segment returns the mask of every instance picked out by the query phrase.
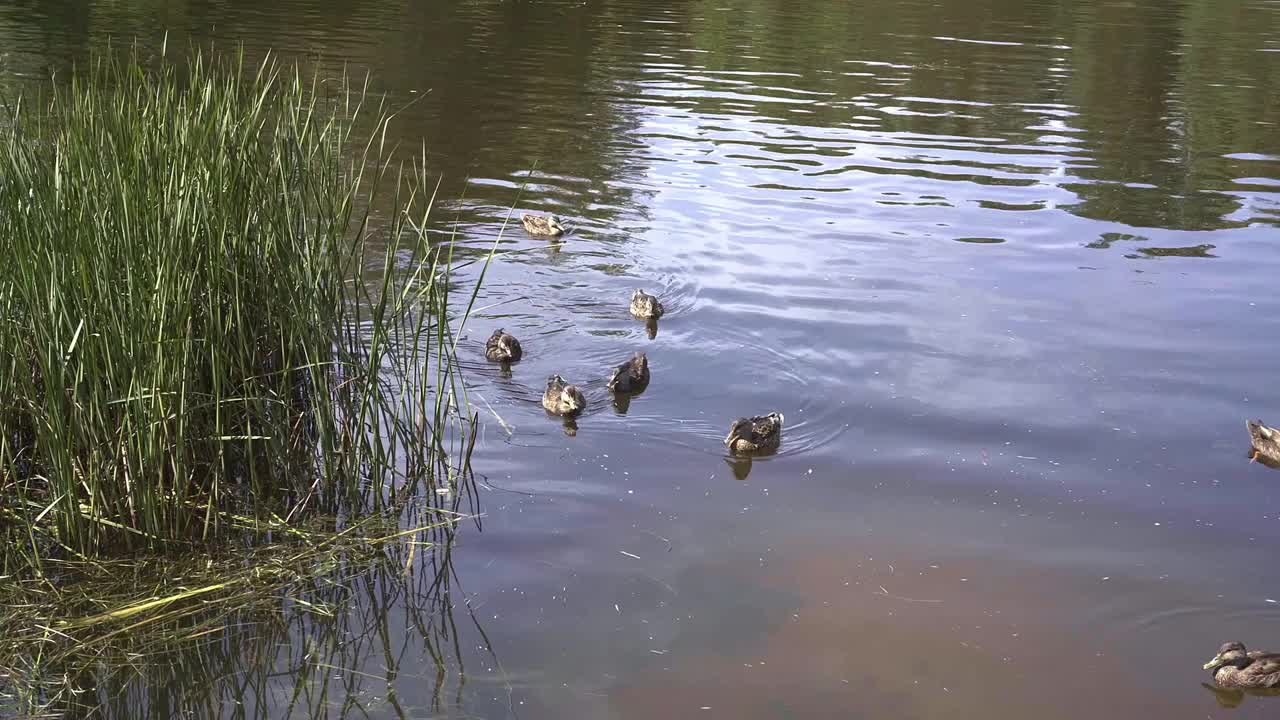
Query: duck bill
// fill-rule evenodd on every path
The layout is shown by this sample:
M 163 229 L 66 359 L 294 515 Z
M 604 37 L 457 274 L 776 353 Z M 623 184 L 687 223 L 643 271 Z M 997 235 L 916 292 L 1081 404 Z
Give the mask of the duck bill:
M 1222 659 L 1220 654 L 1214 657 L 1211 661 L 1203 665 L 1203 670 L 1214 670 L 1222 665 Z
M 724 441 L 725 445 L 731 447 L 740 439 L 740 434 L 736 431 L 731 431 L 726 437 Z

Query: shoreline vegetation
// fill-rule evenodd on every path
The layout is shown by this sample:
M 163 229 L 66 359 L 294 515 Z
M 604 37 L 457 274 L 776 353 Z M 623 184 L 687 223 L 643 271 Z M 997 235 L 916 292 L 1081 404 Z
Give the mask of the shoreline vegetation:
M 0 110 L 0 406 L 0 706 L 27 713 L 111 705 L 103 690 L 158 666 L 141 658 L 229 635 L 249 615 L 283 616 L 285 607 L 312 606 L 316 618 L 342 615 L 340 606 L 321 612 L 313 600 L 370 568 L 392 562 L 407 579 L 417 553 L 446 553 L 456 523 L 473 512 L 469 465 L 477 425 L 456 372 L 450 302 L 469 311 L 476 294 L 451 299 L 451 249 L 429 245 L 425 229 L 434 192 L 421 161 L 395 164 L 385 134 L 395 112 L 363 86 L 267 61 L 251 66 L 242 54 L 195 52 L 181 60 L 144 58 L 135 50 L 100 54 L 69 79 L 7 95 Z M 439 593 L 440 578 L 411 584 L 418 592 Z

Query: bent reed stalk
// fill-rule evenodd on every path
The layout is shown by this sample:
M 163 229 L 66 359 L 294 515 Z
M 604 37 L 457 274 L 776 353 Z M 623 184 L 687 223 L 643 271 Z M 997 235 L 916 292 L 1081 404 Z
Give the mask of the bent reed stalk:
M 386 135 L 394 113 L 360 86 L 281 66 L 274 58 L 250 67 L 243 57 L 195 54 L 180 66 L 166 59 L 144 62 L 137 52 L 98 56 L 67 82 L 9 97 L 0 110 L 0 427 L 0 576 L 42 576 L 51 558 L 91 559 L 111 554 L 180 549 L 266 528 L 277 538 L 302 517 L 323 514 L 344 518 L 382 509 L 388 499 L 457 479 L 474 422 L 454 379 L 453 339 L 449 327 L 449 258 L 428 245 L 424 227 L 433 193 L 421 164 L 392 165 Z

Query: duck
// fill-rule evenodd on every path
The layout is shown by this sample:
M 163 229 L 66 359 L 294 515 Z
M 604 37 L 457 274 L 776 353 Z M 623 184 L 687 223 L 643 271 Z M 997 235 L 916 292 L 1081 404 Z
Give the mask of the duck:
M 530 214 L 523 214 L 520 219 L 524 228 L 529 234 L 539 236 L 560 237 L 565 231 L 563 227 L 555 217 L 551 215 L 546 216 Z
M 1246 421 L 1246 426 L 1250 436 L 1252 447 L 1250 454 L 1250 461 L 1256 461 L 1260 460 L 1269 465 L 1280 465 L 1280 430 L 1267 426 L 1260 420 Z
M 519 361 L 522 356 L 522 348 L 518 340 L 503 329 L 498 328 L 486 342 L 485 356 L 488 360 L 498 362 L 512 362 Z
M 610 379 L 607 384 L 609 391 L 615 393 L 626 393 L 642 391 L 650 381 L 650 374 L 647 357 L 644 353 L 636 352 L 633 357 L 615 368 Z
M 784 416 L 777 411 L 763 416 L 745 417 L 734 420 L 724 442 L 732 452 L 743 453 L 750 453 L 775 450 L 779 447 Z
M 652 295 L 648 295 L 642 289 L 635 289 L 630 302 L 630 311 L 633 316 L 642 319 L 655 319 L 660 317 L 664 314 L 665 310 L 658 298 Z
M 1257 651 L 1247 651 L 1245 645 L 1239 642 L 1229 642 L 1222 645 L 1214 658 L 1203 666 L 1203 669 L 1211 671 L 1214 682 L 1220 687 L 1239 688 L 1264 688 L 1269 689 L 1280 688 L 1280 653 Z
M 583 411 L 586 405 L 585 397 L 576 385 L 570 384 L 558 375 L 551 375 L 547 381 L 547 386 L 542 401 L 543 408 L 556 415 L 573 417 Z

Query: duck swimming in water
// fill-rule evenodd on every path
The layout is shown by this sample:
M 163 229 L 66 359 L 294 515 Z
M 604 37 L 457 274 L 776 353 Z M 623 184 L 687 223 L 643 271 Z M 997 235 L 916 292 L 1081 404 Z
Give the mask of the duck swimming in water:
M 650 374 L 647 357 L 644 353 L 635 353 L 633 357 L 615 368 L 607 386 L 610 391 L 616 393 L 622 393 L 639 392 L 646 387 L 650 379 Z
M 557 237 L 563 235 L 565 231 L 563 227 L 555 217 L 550 215 L 545 216 L 529 214 L 522 214 L 520 223 L 529 234 L 538 236 Z
M 520 360 L 522 356 L 522 348 L 518 340 L 503 329 L 497 329 L 486 343 L 485 355 L 488 360 L 498 362 L 514 362 Z
M 1260 651 L 1248 651 L 1241 642 L 1229 642 L 1222 645 L 1214 658 L 1202 668 L 1211 671 L 1215 683 L 1220 687 L 1237 688 L 1280 688 L 1280 654 Z
M 767 415 L 738 419 L 733 422 L 729 433 L 724 442 L 731 451 L 739 453 L 751 453 L 776 450 L 779 445 L 784 416 L 780 413 L 776 412 Z
M 547 387 L 542 400 L 542 404 L 545 409 L 553 414 L 565 416 L 573 416 L 578 414 L 586 407 L 586 401 L 584 396 L 577 386 L 567 383 L 560 375 L 552 375 L 547 382 Z
M 1252 446 L 1250 457 L 1251 461 L 1261 461 L 1265 464 L 1274 467 L 1280 466 L 1280 430 L 1266 426 L 1260 419 L 1246 422 Z
M 665 312 L 664 308 L 658 298 L 654 296 L 646 294 L 641 289 L 635 289 L 630 302 L 630 311 L 633 316 L 642 319 L 656 319 L 662 316 Z

